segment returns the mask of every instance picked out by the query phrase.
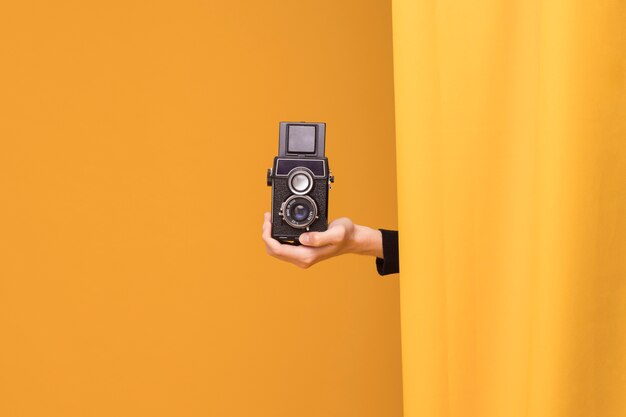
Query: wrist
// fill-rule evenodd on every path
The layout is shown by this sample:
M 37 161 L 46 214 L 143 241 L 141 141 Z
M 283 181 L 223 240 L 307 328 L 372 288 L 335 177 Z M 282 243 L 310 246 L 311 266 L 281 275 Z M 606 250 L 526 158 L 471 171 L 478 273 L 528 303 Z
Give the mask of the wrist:
M 377 229 L 373 229 L 365 226 L 355 225 L 350 244 L 349 251 L 351 253 L 374 256 L 381 258 L 383 257 L 382 241 L 382 233 Z

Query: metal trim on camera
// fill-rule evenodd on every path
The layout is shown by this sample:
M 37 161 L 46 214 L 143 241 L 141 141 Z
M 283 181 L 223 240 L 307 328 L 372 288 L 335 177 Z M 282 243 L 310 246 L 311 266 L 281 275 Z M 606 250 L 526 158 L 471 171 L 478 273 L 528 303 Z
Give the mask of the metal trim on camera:
M 283 218 L 286 223 L 292 227 L 300 229 L 307 229 L 314 222 L 317 217 L 317 206 L 315 202 L 311 197 L 304 195 L 292 195 L 283 202 L 279 214 Z
M 310 192 L 313 187 L 313 175 L 310 170 L 300 167 L 298 168 L 294 168 L 289 174 L 287 181 L 288 186 L 291 192 L 297 195 L 304 195 Z

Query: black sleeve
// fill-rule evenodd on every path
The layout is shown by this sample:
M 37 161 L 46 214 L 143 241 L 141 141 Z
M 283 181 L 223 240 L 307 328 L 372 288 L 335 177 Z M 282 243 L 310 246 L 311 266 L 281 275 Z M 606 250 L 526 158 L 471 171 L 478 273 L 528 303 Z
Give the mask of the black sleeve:
M 398 231 L 390 230 L 380 229 L 382 236 L 383 254 L 383 258 L 376 258 L 376 264 L 377 270 L 380 275 L 385 275 L 397 273 L 399 272 L 399 252 Z

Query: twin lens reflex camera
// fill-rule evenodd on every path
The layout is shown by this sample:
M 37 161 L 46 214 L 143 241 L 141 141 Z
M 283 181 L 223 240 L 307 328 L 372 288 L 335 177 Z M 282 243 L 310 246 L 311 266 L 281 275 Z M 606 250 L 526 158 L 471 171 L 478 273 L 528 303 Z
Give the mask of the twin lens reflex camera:
M 281 122 L 279 128 L 279 144 L 278 155 L 274 159 L 273 167 L 267 171 L 267 185 L 272 187 L 272 237 L 282 243 L 299 245 L 299 236 L 306 231 L 326 231 L 328 224 L 328 201 L 329 191 L 334 180 L 328 165 L 328 160 L 325 156 L 325 123 L 291 122 Z

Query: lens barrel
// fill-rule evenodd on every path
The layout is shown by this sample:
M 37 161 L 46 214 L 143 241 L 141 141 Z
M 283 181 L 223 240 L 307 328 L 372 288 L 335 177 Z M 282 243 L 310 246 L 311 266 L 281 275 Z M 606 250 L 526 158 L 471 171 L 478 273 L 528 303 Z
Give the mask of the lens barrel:
M 315 202 L 311 197 L 302 195 L 291 195 L 283 204 L 282 216 L 286 223 L 295 228 L 306 228 L 316 220 L 317 216 L 317 206 Z

